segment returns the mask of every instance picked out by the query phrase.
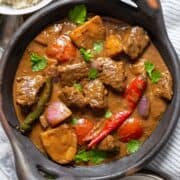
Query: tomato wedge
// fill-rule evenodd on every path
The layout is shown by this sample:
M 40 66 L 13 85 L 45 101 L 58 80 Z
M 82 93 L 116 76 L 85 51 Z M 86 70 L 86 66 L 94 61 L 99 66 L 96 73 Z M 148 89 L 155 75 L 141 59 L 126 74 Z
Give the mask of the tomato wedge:
M 128 142 L 129 140 L 133 140 L 138 139 L 142 136 L 143 132 L 143 129 L 141 121 L 138 119 L 132 118 L 130 118 L 126 120 L 118 130 L 118 134 L 120 138 L 121 141 L 124 142 Z
M 61 62 L 66 62 L 66 61 L 74 59 L 76 55 L 76 49 L 74 45 L 72 43 L 70 38 L 66 35 L 61 35 L 56 41 L 56 42 L 49 45 L 46 50 L 46 54 L 48 57 L 56 59 Z
M 79 144 L 83 144 L 83 140 L 85 137 L 92 129 L 94 125 L 92 121 L 82 118 L 83 119 L 78 119 L 75 125 L 74 125 L 76 136 L 77 134 L 78 142 Z

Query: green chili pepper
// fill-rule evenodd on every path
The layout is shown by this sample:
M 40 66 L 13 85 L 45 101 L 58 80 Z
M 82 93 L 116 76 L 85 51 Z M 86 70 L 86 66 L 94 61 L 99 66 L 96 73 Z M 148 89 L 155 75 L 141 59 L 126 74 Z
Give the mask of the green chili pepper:
M 40 116 L 43 112 L 45 108 L 46 103 L 49 101 L 52 89 L 52 83 L 51 78 L 48 78 L 46 82 L 42 92 L 39 98 L 39 100 L 36 106 L 35 105 L 35 110 L 28 114 L 24 121 L 20 126 L 20 130 L 22 133 L 26 133 L 32 130 L 33 125 L 34 123 Z

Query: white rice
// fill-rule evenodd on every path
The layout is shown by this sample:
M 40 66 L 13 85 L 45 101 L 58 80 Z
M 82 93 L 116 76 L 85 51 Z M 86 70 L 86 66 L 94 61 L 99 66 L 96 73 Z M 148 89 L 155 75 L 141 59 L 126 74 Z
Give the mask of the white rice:
M 40 0 L 0 0 L 0 4 L 6 4 L 10 5 L 14 8 L 15 8 L 19 9 L 29 7 L 34 5 L 38 3 Z

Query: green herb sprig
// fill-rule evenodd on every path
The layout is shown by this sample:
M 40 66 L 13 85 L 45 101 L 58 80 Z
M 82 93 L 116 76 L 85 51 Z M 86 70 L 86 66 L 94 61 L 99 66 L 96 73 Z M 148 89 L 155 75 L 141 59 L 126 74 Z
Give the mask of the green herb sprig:
M 138 151 L 141 145 L 141 142 L 137 140 L 130 140 L 127 144 L 127 150 L 129 154 L 130 154 L 134 153 Z
M 81 84 L 79 83 L 74 83 L 73 85 L 76 90 L 82 92 L 83 88 Z
M 105 113 L 104 117 L 108 119 L 112 117 L 112 112 L 108 110 L 105 112 Z
M 76 118 L 72 118 L 70 122 L 71 125 L 76 125 L 78 123 L 78 119 Z
M 161 77 L 161 73 L 159 71 L 155 70 L 155 65 L 152 63 L 148 61 L 147 61 L 143 64 L 145 65 L 145 69 L 149 77 L 154 84 L 158 83 L 158 81 L 159 81 Z
M 107 157 L 107 153 L 106 152 L 94 149 L 95 150 L 88 150 L 90 151 L 83 150 L 79 151 L 76 155 L 74 159 L 75 162 L 77 163 L 86 162 L 90 162 L 94 164 L 99 164 L 104 161 Z
M 36 53 L 31 53 L 30 55 L 30 59 L 32 66 L 32 71 L 35 72 L 43 70 L 46 68 L 48 63 L 47 64 L 47 59 L 45 57 L 41 56 Z
M 83 57 L 84 61 L 88 63 L 89 62 L 90 62 L 92 58 L 94 58 L 96 54 L 100 53 L 103 49 L 103 42 L 102 41 L 98 41 L 93 44 L 93 48 L 92 49 L 88 49 L 82 48 L 81 47 L 80 52 Z
M 104 44 L 103 43 L 102 41 L 98 41 L 94 43 L 93 47 L 93 51 L 96 53 L 100 53 L 103 49 Z
M 87 10 L 85 5 L 78 5 L 76 6 L 72 9 L 69 11 L 68 16 L 69 20 L 70 20 L 74 23 L 80 25 L 81 25 L 86 21 L 87 17 Z
M 98 76 L 98 70 L 94 68 L 93 68 L 91 69 L 90 70 L 88 76 L 90 80 L 93 80 L 97 78 Z
M 80 52 L 83 57 L 84 61 L 88 63 L 89 61 L 90 63 L 90 61 L 94 56 L 91 50 L 89 49 L 87 50 L 83 48 L 82 49 L 81 47 Z

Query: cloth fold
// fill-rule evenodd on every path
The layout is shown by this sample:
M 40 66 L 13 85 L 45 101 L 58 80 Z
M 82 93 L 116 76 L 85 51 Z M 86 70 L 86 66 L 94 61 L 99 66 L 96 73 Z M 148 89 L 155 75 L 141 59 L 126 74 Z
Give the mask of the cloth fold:
M 179 180 L 180 178 L 180 121 L 179 121 L 173 133 L 167 143 L 159 153 L 146 167 L 150 168 L 155 171 L 157 170 L 165 173 L 171 176 L 172 180 Z M 180 1 L 178 0 L 161 0 L 166 25 L 169 37 L 175 48 L 177 52 L 179 57 L 180 57 Z M 0 124 L 0 179 L 3 180 L 17 180 L 17 176 L 16 175 L 13 154 L 9 142 Z M 130 0 L 126 0 L 127 2 Z

